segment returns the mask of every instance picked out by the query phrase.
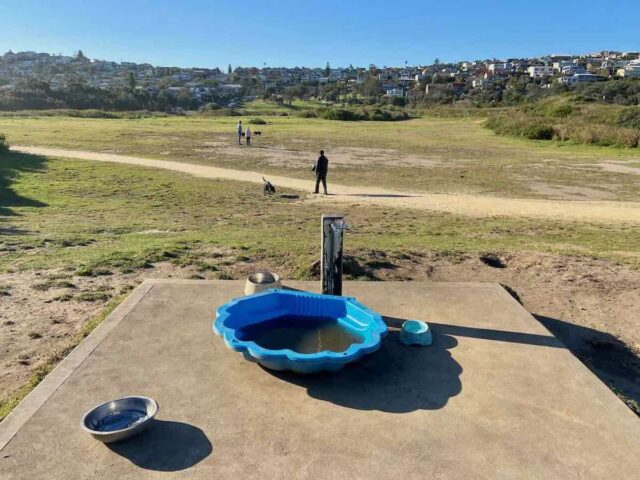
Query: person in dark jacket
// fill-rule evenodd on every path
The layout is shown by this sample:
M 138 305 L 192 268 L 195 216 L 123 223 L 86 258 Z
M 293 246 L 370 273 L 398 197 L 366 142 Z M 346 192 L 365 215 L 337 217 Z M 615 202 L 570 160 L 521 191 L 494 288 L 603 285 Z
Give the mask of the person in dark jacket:
M 324 150 L 320 150 L 320 155 L 316 161 L 312 170 L 316 175 L 315 194 L 319 194 L 319 186 L 320 182 L 322 182 L 325 196 L 327 194 L 327 189 L 326 178 L 328 170 L 328 164 L 329 162 L 327 158 L 324 154 Z

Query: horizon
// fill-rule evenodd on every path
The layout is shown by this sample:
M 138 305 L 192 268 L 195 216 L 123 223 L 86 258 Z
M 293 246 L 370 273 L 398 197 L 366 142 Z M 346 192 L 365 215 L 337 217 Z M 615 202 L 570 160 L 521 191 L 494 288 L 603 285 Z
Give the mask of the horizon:
M 636 20 L 640 11 L 640 5 L 626 0 L 606 7 L 608 16 L 616 18 L 616 22 L 603 22 L 601 7 L 582 4 L 578 13 L 572 5 L 558 5 L 548 0 L 543 0 L 533 5 L 502 5 L 497 0 L 481 6 L 468 0 L 461 0 L 454 13 L 446 6 L 410 0 L 399 10 L 390 11 L 387 4 L 379 1 L 342 3 L 331 0 L 302 9 L 291 0 L 266 1 L 238 6 L 222 2 L 188 1 L 179 5 L 161 4 L 147 0 L 133 3 L 118 0 L 105 4 L 88 6 L 77 0 L 61 0 L 42 5 L 33 0 L 27 0 L 18 5 L 0 5 L 0 51 L 31 51 L 70 55 L 81 49 L 88 58 L 119 62 L 149 63 L 155 66 L 226 69 L 228 65 L 246 67 L 323 68 L 328 61 L 333 68 L 374 64 L 380 66 L 429 65 L 437 58 L 446 63 L 484 59 L 535 58 L 557 52 L 578 55 L 602 50 L 602 46 L 613 46 L 619 51 L 639 50 Z M 458 11 L 465 11 L 469 15 L 459 16 Z
M 134 63 L 138 65 L 143 65 L 148 64 L 155 68 L 207 69 L 212 69 L 219 68 L 222 72 L 226 71 L 226 67 L 220 66 L 212 66 L 196 65 L 187 67 L 176 65 L 163 65 L 150 63 L 149 61 L 133 61 L 125 59 L 113 59 L 93 57 L 82 48 L 72 52 L 62 52 L 40 51 L 32 49 L 9 49 L 0 55 L 1 56 L 10 53 L 16 54 L 29 52 L 33 52 L 37 54 L 47 54 L 52 56 L 75 57 L 79 50 L 92 62 L 99 61 L 121 63 Z M 440 64 L 447 65 L 453 65 L 465 62 L 479 62 L 494 61 L 497 63 L 518 59 L 544 59 L 545 57 L 564 56 L 586 56 L 590 54 L 598 54 L 602 52 L 640 52 L 640 48 L 636 50 L 612 49 L 598 49 L 587 52 L 569 53 L 565 52 L 563 53 L 553 52 L 531 57 L 523 56 L 504 57 L 500 58 L 493 56 L 471 59 L 460 59 L 452 61 L 445 61 L 438 59 Z M 344 65 L 330 65 L 330 69 L 346 69 L 352 67 L 355 69 L 366 69 L 372 65 L 378 68 L 420 68 L 433 65 L 434 61 L 411 65 L 377 65 L 372 63 Z M 295 65 L 291 66 L 277 65 L 266 66 L 250 65 L 231 65 L 233 69 L 238 68 L 249 69 L 253 68 L 260 69 L 278 68 L 297 69 L 326 69 L 326 65 Z

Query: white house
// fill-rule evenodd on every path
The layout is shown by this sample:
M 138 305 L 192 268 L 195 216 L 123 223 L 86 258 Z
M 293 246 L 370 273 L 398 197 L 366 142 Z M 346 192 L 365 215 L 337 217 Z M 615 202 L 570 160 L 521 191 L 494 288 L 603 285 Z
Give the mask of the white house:
M 617 75 L 627 78 L 640 78 L 640 59 L 636 59 L 629 62 L 624 69 L 620 69 L 617 71 Z
M 508 62 L 504 62 L 502 63 L 492 63 L 488 65 L 488 69 L 491 73 L 498 74 L 502 74 L 506 73 L 512 69 L 512 64 Z
M 534 65 L 536 66 L 531 66 L 527 69 L 529 76 L 533 78 L 537 78 L 545 76 L 553 75 L 553 67 L 546 65 Z
M 554 72 L 562 72 L 563 68 L 570 66 L 574 66 L 574 63 L 570 60 L 563 60 L 554 62 L 552 63 Z
M 579 65 L 571 64 L 572 65 L 563 66 L 560 72 L 564 75 L 571 75 L 582 74 L 587 73 L 586 69 L 583 66 Z
M 385 95 L 389 97 L 404 97 L 404 93 L 403 89 L 399 88 L 391 88 L 386 90 Z
M 560 83 L 564 83 L 568 85 L 574 85 L 580 83 L 591 82 L 598 81 L 600 77 L 594 74 L 590 73 L 580 73 L 572 76 L 562 77 L 557 81 Z

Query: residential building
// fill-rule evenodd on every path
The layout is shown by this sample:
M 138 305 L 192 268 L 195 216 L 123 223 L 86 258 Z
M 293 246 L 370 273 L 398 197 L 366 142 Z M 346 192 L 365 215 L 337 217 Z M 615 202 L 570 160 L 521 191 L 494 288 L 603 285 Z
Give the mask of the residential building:
M 635 78 L 640 78 L 640 59 L 638 59 L 630 61 L 624 69 L 624 74 L 621 76 Z
M 530 77 L 534 78 L 538 78 L 540 77 L 553 75 L 553 67 L 548 65 L 535 65 L 533 66 L 529 66 L 527 70 Z
M 570 76 L 562 77 L 558 79 L 558 83 L 563 83 L 569 85 L 574 85 L 579 83 L 592 82 L 598 81 L 602 78 L 597 75 L 590 73 L 581 73 Z
M 573 64 L 562 67 L 561 72 L 564 75 L 571 75 L 582 74 L 587 73 L 587 70 L 582 66 L 580 65 Z
M 402 88 L 391 88 L 387 90 L 385 90 L 385 95 L 389 97 L 404 97 L 404 92 Z

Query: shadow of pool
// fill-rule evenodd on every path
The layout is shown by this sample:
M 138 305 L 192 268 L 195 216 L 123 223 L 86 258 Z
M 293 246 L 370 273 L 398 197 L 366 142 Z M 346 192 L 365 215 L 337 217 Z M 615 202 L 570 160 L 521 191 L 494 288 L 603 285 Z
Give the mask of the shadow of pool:
M 407 347 L 400 343 L 398 331 L 390 331 L 378 352 L 366 356 L 359 361 L 349 365 L 339 372 L 310 375 L 301 375 L 290 372 L 267 371 L 279 379 L 304 387 L 311 397 L 345 407 L 360 410 L 376 410 L 393 413 L 405 413 L 422 409 L 430 410 L 443 408 L 451 397 L 459 394 L 462 389 L 460 377 L 463 369 L 455 360 L 450 352 L 458 344 L 454 337 L 434 332 L 434 342 L 429 348 Z

